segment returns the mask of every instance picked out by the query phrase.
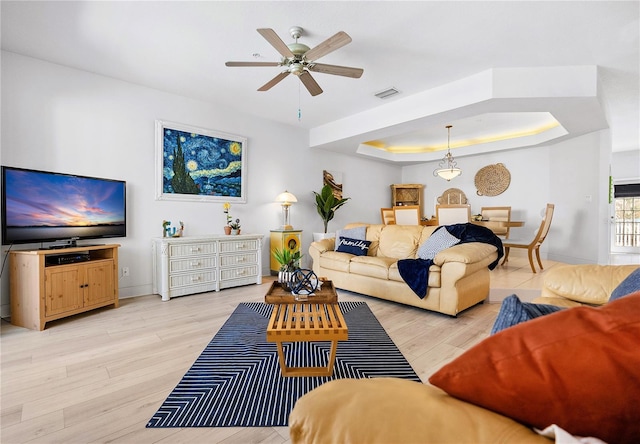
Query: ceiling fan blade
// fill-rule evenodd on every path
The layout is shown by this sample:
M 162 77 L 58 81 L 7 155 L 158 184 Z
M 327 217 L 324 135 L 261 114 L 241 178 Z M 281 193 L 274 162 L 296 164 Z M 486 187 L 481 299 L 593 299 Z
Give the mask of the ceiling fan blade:
M 289 48 L 276 33 L 272 29 L 268 28 L 261 28 L 256 30 L 285 58 L 290 58 L 294 57 L 294 55 Z
M 333 36 L 323 42 L 315 47 L 306 52 L 304 55 L 307 60 L 310 61 L 316 60 L 325 55 L 336 50 L 352 41 L 351 37 L 346 33 L 344 31 L 340 31 Z
M 275 66 L 279 66 L 282 64 L 279 62 L 251 62 L 233 61 L 229 61 L 225 63 L 225 66 L 230 67 L 261 67 L 263 66 L 268 67 Z
M 284 71 L 279 74 L 271 80 L 264 85 L 257 90 L 259 91 L 266 91 L 270 89 L 289 75 L 289 71 Z
M 363 73 L 363 69 L 359 68 L 348 67 L 342 66 L 325 64 L 317 63 L 312 63 L 308 68 L 310 71 L 328 74 L 338 75 L 347 77 L 356 78 L 360 78 Z
M 313 97 L 324 92 L 308 71 L 304 71 L 299 77 L 302 82 Z

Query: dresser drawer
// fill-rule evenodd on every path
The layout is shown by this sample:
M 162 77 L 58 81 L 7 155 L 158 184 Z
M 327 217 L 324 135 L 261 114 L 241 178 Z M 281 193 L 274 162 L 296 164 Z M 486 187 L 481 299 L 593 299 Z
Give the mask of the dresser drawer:
M 226 241 L 220 241 L 220 253 L 228 253 L 248 251 L 257 251 L 259 247 L 259 243 L 258 240 L 252 239 L 240 239 L 242 240 Z
M 169 257 L 173 258 L 182 257 L 187 257 L 199 255 L 210 255 L 216 253 L 216 243 L 193 243 L 191 244 L 175 244 L 169 245 Z
M 255 280 L 259 273 L 257 264 L 240 267 L 225 269 L 220 270 L 220 278 L 221 282 L 225 281 L 241 279 L 246 279 L 250 278 Z
M 216 256 L 196 256 L 191 258 L 183 259 L 170 260 L 169 265 L 169 272 L 174 273 L 199 270 L 204 269 L 215 268 L 216 264 Z
M 241 254 L 237 254 L 220 256 L 220 266 L 225 268 L 241 266 L 251 264 L 258 264 L 258 252 L 256 251 Z
M 207 283 L 216 282 L 216 270 L 209 270 L 195 273 L 191 273 L 176 275 L 171 275 L 169 278 L 170 283 L 169 284 L 171 289 L 196 285 Z

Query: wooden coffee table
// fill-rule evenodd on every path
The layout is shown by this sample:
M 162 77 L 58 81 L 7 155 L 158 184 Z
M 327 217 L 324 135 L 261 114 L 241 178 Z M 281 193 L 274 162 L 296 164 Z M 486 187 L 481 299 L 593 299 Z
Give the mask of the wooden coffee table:
M 348 340 L 348 329 L 342 313 L 337 302 L 337 294 L 331 281 L 323 281 L 322 290 L 317 292 L 306 301 L 295 301 L 295 296 L 283 288 L 275 281 L 265 297 L 265 302 L 274 304 L 266 334 L 267 342 L 276 342 L 280 366 L 283 376 L 332 376 L 335 362 L 338 341 Z M 286 365 L 282 342 L 313 342 L 327 341 L 331 342 L 330 356 L 326 367 L 290 367 Z

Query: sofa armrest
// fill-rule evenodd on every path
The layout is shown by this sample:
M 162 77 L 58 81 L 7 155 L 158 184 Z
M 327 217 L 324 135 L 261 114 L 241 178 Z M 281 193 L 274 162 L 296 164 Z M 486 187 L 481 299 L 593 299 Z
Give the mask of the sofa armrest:
M 469 264 L 480 262 L 490 256 L 492 263 L 497 257 L 497 250 L 495 246 L 489 244 L 478 242 L 470 242 L 468 243 L 458 244 L 439 252 L 434 259 L 434 264 L 435 264 L 441 267 L 448 262 L 459 262 Z
M 566 265 L 554 267 L 547 271 L 544 277 L 540 298 L 562 298 L 590 305 L 602 305 L 608 301 L 612 292 L 638 265 L 604 265 L 582 264 L 580 265 Z
M 329 238 L 315 241 L 310 244 L 309 250 L 310 254 L 313 254 L 312 251 L 317 249 L 318 255 L 327 251 L 333 251 L 335 247 L 335 238 Z
M 321 254 L 327 251 L 333 251 L 335 247 L 335 238 L 326 238 L 311 243 L 308 250 L 312 260 L 312 266 L 313 270 L 317 275 L 319 272 L 319 262 Z

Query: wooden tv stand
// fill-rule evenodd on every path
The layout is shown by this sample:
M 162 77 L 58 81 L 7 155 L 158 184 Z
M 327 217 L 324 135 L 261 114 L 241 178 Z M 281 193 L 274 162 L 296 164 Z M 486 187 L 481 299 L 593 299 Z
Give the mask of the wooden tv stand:
M 61 249 L 10 251 L 10 276 L 11 324 L 37 330 L 44 330 L 46 322 L 62 318 L 105 306 L 112 305 L 117 308 L 119 304 L 118 281 L 118 244 L 83 246 Z

